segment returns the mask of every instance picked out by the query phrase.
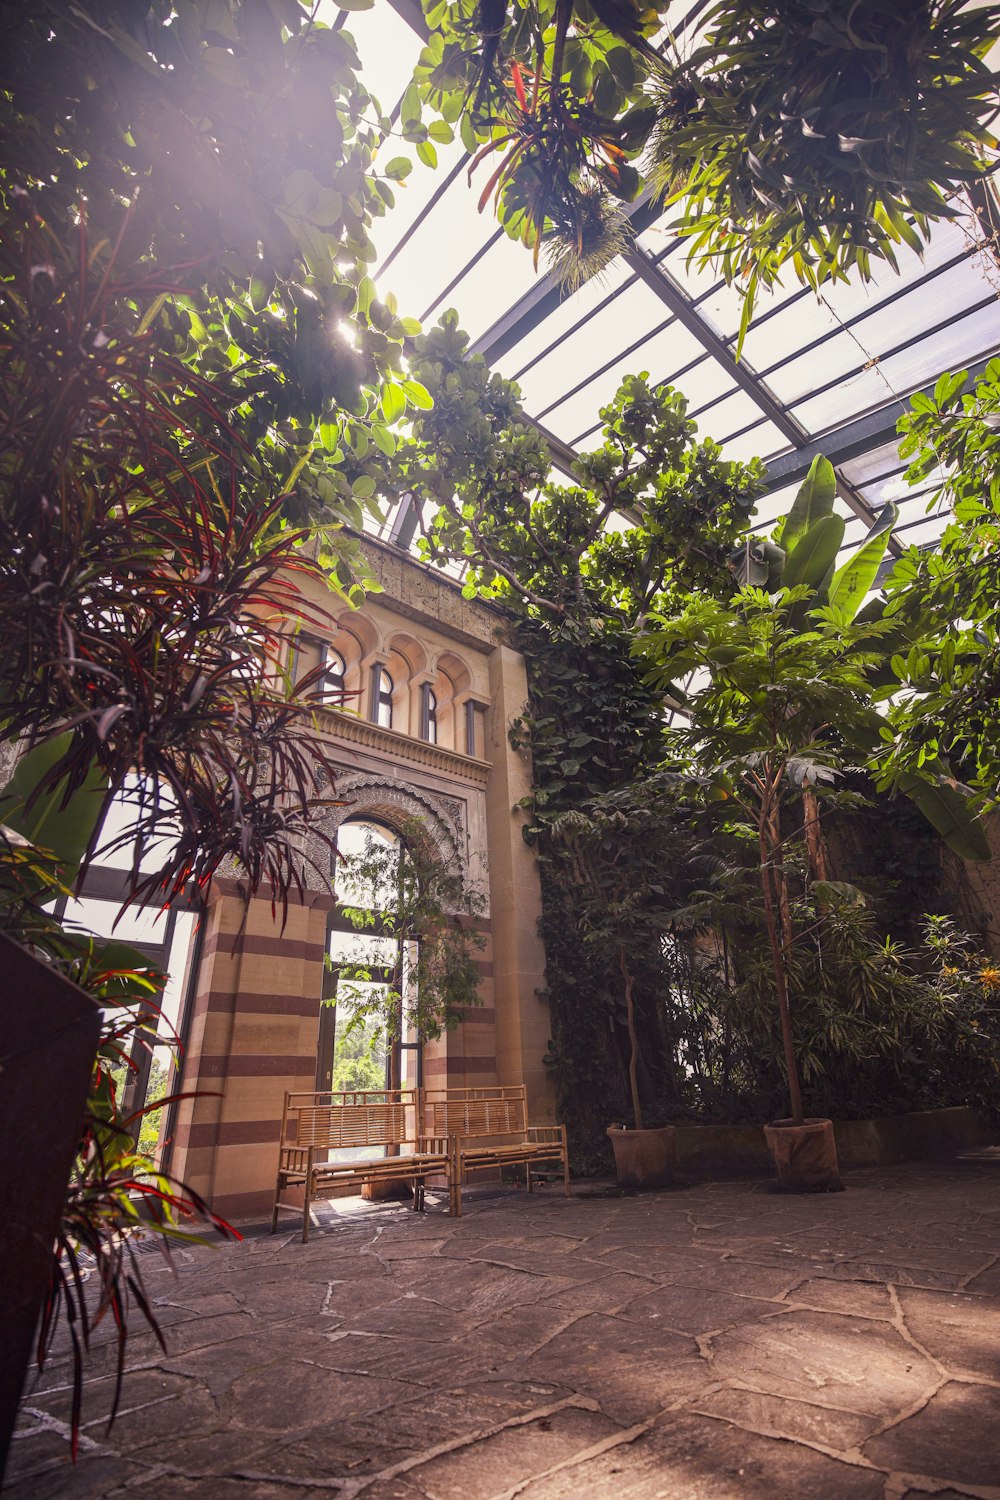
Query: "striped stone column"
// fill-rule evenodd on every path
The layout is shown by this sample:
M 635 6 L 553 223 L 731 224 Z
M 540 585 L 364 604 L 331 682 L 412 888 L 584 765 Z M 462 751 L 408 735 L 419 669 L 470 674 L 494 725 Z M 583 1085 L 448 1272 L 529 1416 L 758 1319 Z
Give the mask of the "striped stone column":
M 274 1188 L 284 1092 L 314 1090 L 329 895 L 306 891 L 304 903 L 290 902 L 283 931 L 280 913 L 272 915 L 270 900 L 257 895 L 246 909 L 233 881 L 214 881 L 179 1087 L 198 1096 L 179 1104 L 170 1170 L 206 1198 L 217 1212 L 232 1219 L 260 1218 L 270 1210 Z

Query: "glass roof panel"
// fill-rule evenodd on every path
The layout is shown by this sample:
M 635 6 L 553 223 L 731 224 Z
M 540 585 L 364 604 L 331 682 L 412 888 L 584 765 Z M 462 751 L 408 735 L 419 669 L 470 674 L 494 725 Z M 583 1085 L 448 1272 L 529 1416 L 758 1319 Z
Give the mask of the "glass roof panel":
M 730 460 L 746 462 L 755 457 L 770 459 L 789 451 L 791 446 L 776 426 L 768 420 L 757 423 L 747 429 L 739 431 L 731 437 L 723 437 L 719 435 L 714 419 L 710 416 L 705 423 L 698 423 L 700 433 L 705 436 L 711 436 L 721 443 L 725 457 Z
M 537 282 L 530 255 L 526 254 L 521 246 L 513 244 L 504 234 L 439 304 L 427 322 L 434 322 L 446 308 L 453 306 L 460 309 L 460 324 L 473 341 L 480 336 L 504 313 L 512 298 L 517 299 Z
M 500 236 L 489 208 L 481 216 L 476 208 L 483 172 L 468 186 L 458 142 L 438 149 L 437 171 L 416 162 L 407 182 L 396 189 L 397 205 L 371 231 L 382 262 L 399 250 L 378 280 L 381 291 L 395 290 L 402 313 L 416 317 L 454 305 L 463 327 L 489 351 L 500 333 L 517 341 L 492 364 L 521 383 L 526 409 L 563 441 L 592 447 L 599 429 L 599 407 L 610 399 L 624 374 L 648 369 L 653 380 L 673 382 L 686 395 L 701 434 L 721 440 L 732 458 L 773 457 L 790 452 L 790 441 L 724 364 L 622 260 L 573 295 L 554 300 L 545 274 L 536 274 L 524 249 Z M 827 285 L 818 299 L 788 275 L 785 285 L 759 297 L 756 315 L 744 345 L 741 373 L 758 382 L 810 438 L 894 403 L 947 369 L 967 366 L 1000 348 L 1000 279 L 994 266 L 970 251 L 970 232 L 982 233 L 970 214 L 961 222 L 937 223 L 923 259 L 908 249 L 899 251 L 900 275 L 882 266 L 871 282 Z M 733 349 L 741 310 L 738 292 L 719 284 L 716 271 L 685 264 L 686 246 L 668 230 L 677 210 L 669 209 L 639 237 L 639 246 L 691 305 L 691 315 Z M 365 80 L 387 114 L 396 107 L 422 43 L 390 3 L 349 15 L 346 23 L 360 50 Z M 874 435 L 875 450 L 841 465 L 845 477 L 876 512 L 888 498 L 901 502 L 906 541 L 937 535 L 942 518 L 923 515 L 934 480 L 911 492 L 884 424 Z M 675 0 L 668 19 L 677 34 L 710 10 L 709 0 Z M 766 530 L 792 500 L 797 482 L 760 501 Z M 394 131 L 383 147 L 385 157 L 416 152 Z M 850 515 L 845 541 L 854 545 L 865 533 L 865 521 Z M 330 20 L 337 14 L 331 0 L 320 0 Z
M 618 259 L 600 277 L 594 278 L 576 293 L 564 296 L 549 314 L 521 337 L 511 350 L 494 361 L 496 368 L 511 378 L 518 378 L 525 368 L 544 355 L 550 346 L 571 335 L 588 316 L 607 303 L 614 305 L 637 280 L 624 261 Z
M 382 4 L 365 11 L 352 12 L 347 17 L 345 31 L 354 39 L 362 65 L 362 76 L 367 89 L 376 96 L 385 114 L 390 114 L 409 82 L 422 45 L 421 41 L 408 23 L 391 5 Z M 320 9 L 324 19 L 332 24 L 336 15 L 336 5 L 322 3 Z
M 810 433 L 821 433 L 841 421 L 861 414 L 883 404 L 889 399 L 907 394 L 943 370 L 963 368 L 1000 347 L 1000 304 L 992 294 L 984 305 L 934 331 L 927 337 L 879 361 L 877 365 L 860 368 L 838 380 L 837 384 L 813 398 L 793 403 L 794 416 Z
M 625 351 L 642 342 L 628 358 L 630 372 L 647 368 L 650 353 L 649 338 L 668 316 L 668 312 L 649 289 L 637 281 L 579 328 L 565 336 L 552 351 L 539 360 L 522 377 L 519 383 L 529 408 L 540 417 L 563 392 L 567 392 L 597 372 L 610 360 L 620 360 Z M 588 420 L 596 420 L 598 405 L 593 399 L 578 428 Z M 696 341 L 692 339 L 692 347 L 698 352 Z

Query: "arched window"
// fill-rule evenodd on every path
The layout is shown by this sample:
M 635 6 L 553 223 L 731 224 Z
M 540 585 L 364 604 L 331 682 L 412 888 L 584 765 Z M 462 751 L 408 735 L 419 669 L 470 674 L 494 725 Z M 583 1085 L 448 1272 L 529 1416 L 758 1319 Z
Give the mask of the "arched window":
M 437 744 L 438 738 L 437 707 L 437 700 L 434 692 L 429 683 L 423 683 L 421 693 L 421 737 L 432 744 Z
M 324 698 L 324 705 L 330 707 L 343 707 L 345 692 L 346 663 L 339 651 L 325 643 L 321 649 L 321 661 L 324 668 L 324 677 L 321 685 Z
M 393 682 L 388 670 L 376 663 L 372 669 L 372 682 L 371 721 L 391 730 L 393 717 Z

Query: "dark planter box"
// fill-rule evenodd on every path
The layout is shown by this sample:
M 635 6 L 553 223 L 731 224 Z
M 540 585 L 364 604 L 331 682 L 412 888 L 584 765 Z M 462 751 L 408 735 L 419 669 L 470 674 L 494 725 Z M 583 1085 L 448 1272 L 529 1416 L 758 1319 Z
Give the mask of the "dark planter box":
M 867 1120 L 834 1122 L 837 1151 L 841 1167 L 885 1166 L 903 1162 L 953 1156 L 959 1152 L 989 1143 L 994 1133 L 986 1120 L 970 1107 L 959 1107 Z M 685 1176 L 706 1175 L 722 1176 L 771 1175 L 773 1168 L 761 1125 L 676 1125 L 677 1160 L 679 1169 Z
M 0 1167 L 0 1479 L 50 1272 L 53 1248 L 73 1159 L 78 1143 L 100 1032 L 100 1009 L 91 997 L 0 933 Z

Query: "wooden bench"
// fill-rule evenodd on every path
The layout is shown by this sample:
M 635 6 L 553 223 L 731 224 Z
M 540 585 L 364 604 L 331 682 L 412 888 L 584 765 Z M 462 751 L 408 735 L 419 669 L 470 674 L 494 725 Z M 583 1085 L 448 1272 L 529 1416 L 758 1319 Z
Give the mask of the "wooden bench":
M 532 1126 L 527 1123 L 526 1088 L 522 1085 L 429 1089 L 421 1090 L 423 1133 L 430 1137 L 444 1137 L 452 1140 L 451 1213 L 461 1216 L 461 1188 L 467 1171 L 521 1165 L 526 1167 L 528 1192 L 533 1191 L 532 1168 L 542 1162 L 557 1162 L 561 1165 L 566 1196 L 570 1194 L 568 1159 L 565 1125 Z
M 366 1183 L 403 1180 L 412 1183 L 414 1211 L 424 1208 L 424 1182 L 427 1175 L 445 1174 L 451 1187 L 457 1175 L 453 1160 L 454 1144 L 437 1132 L 421 1133 L 418 1090 L 406 1089 L 391 1091 L 333 1091 L 286 1094 L 282 1120 L 277 1180 L 270 1232 L 276 1231 L 279 1209 L 303 1213 L 302 1241 L 308 1241 L 310 1204 L 327 1190 L 356 1186 L 358 1190 Z M 326 1160 L 329 1151 L 377 1147 L 394 1151 L 368 1160 Z M 289 1188 L 302 1188 L 304 1204 L 282 1202 L 282 1194 Z

